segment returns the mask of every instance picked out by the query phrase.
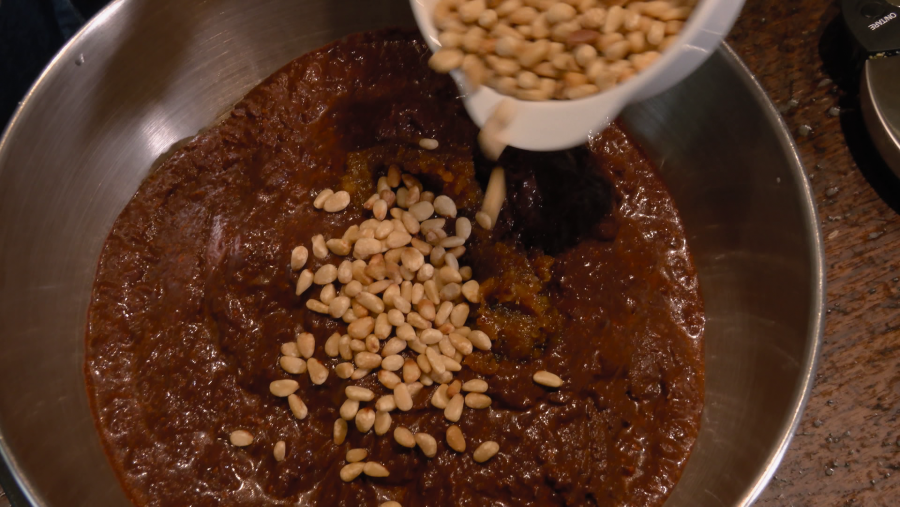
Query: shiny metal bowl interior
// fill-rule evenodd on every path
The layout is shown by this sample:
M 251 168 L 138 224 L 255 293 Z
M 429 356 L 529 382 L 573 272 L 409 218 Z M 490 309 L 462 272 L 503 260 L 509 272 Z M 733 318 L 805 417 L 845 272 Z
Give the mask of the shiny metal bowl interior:
M 100 248 L 113 221 L 155 162 L 177 142 L 211 124 L 256 83 L 296 56 L 348 33 L 390 25 L 413 25 L 406 1 L 242 0 L 118 0 L 99 14 L 54 60 L 25 101 L 0 144 L 0 452 L 28 501 L 39 506 L 127 505 L 95 434 L 83 382 L 83 336 L 90 289 Z M 791 139 L 762 90 L 732 53 L 723 47 L 690 79 L 664 94 L 625 110 L 624 120 L 659 165 L 681 211 L 699 272 L 708 315 L 706 339 L 707 389 L 702 431 L 683 477 L 665 506 L 748 506 L 771 477 L 798 422 L 809 391 L 821 335 L 823 278 L 821 242 L 810 192 Z

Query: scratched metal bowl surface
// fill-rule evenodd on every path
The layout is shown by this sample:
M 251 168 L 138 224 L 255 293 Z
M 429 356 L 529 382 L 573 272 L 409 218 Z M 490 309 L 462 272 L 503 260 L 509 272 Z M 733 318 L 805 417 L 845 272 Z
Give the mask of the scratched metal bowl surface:
M 83 382 L 83 340 L 89 294 L 100 249 L 113 222 L 154 163 L 176 143 L 215 122 L 250 88 L 291 59 L 345 34 L 390 25 L 413 25 L 407 1 L 242 0 L 118 0 L 105 9 L 59 53 L 26 98 L 0 144 L 0 454 L 9 470 L 4 482 L 19 489 L 18 502 L 50 507 L 128 505 L 102 450 L 92 419 Z M 821 242 L 811 195 L 791 139 L 763 91 L 733 53 L 723 47 L 694 75 L 674 89 L 624 111 L 625 122 L 659 165 L 681 211 L 698 269 L 708 317 L 706 340 L 706 402 L 700 436 L 683 476 L 665 507 L 748 506 L 771 478 L 799 420 L 809 393 L 821 337 L 824 284 Z

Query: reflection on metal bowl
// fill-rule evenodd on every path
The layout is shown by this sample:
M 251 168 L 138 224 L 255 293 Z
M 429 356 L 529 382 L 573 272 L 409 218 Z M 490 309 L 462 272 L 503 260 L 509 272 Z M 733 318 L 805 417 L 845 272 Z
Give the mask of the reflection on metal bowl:
M 27 501 L 40 506 L 89 505 L 99 507 L 128 504 L 103 453 L 92 420 L 83 383 L 83 344 L 86 310 L 100 248 L 113 221 L 155 162 L 177 142 L 211 124 L 252 86 L 291 59 L 345 34 L 384 26 L 413 24 L 407 2 L 295 0 L 184 2 L 173 0 L 124 0 L 111 4 L 65 47 L 31 91 L 0 144 L 0 400 L 0 451 Z M 821 335 L 824 283 L 820 237 L 809 189 L 789 135 L 762 90 L 732 53 L 723 47 L 690 78 L 672 90 L 625 110 L 624 121 L 658 164 L 680 208 L 700 276 L 708 320 L 706 337 L 707 389 L 702 431 L 684 474 L 666 506 L 749 506 L 774 472 L 799 419 L 810 388 Z

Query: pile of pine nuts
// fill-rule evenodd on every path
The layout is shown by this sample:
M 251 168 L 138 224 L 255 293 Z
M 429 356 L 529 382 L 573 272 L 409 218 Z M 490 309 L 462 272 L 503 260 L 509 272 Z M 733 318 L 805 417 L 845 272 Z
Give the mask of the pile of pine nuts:
M 460 380 L 453 377 L 463 369 L 463 359 L 475 350 L 491 351 L 492 342 L 488 334 L 468 326 L 471 304 L 481 303 L 480 285 L 469 266 L 460 265 L 473 225 L 469 219 L 458 215 L 457 205 L 450 197 L 427 191 L 415 176 L 401 172 L 398 166 L 390 166 L 386 175 L 377 180 L 377 191 L 362 206 L 375 217 L 348 228 L 340 238 L 312 237 L 313 256 L 322 260 L 330 254 L 346 258 L 338 264 L 324 263 L 315 272 L 306 268 L 310 250 L 300 245 L 291 251 L 290 269 L 300 271 L 295 292 L 299 297 L 314 285 L 321 286 L 317 299 L 307 299 L 307 309 L 346 322 L 347 334 L 334 333 L 323 342 L 324 355 L 338 360 L 331 369 L 341 379 L 356 381 L 374 374 L 385 391 L 380 395 L 368 388 L 352 384 L 344 386 L 344 398 L 332 430 L 335 445 L 344 444 L 352 423 L 358 432 L 386 435 L 392 427 L 391 411 L 411 411 L 415 398 L 423 389 L 432 388 L 429 401 L 450 424 L 443 435 L 449 449 L 463 454 L 468 447 L 466 438 L 457 424 L 466 409 L 481 410 L 491 407 L 488 383 L 482 379 Z M 301 331 L 295 340 L 280 345 L 279 365 L 288 375 L 308 375 L 312 385 L 324 385 L 331 370 L 315 357 L 317 341 L 313 334 Z M 347 483 L 360 476 L 387 477 L 391 472 L 380 463 L 369 461 L 366 449 L 349 449 L 339 477 Z M 495 222 L 506 193 L 502 169 L 497 167 L 491 177 L 482 210 L 476 216 L 476 222 L 489 229 Z M 438 446 L 434 436 L 398 425 L 391 434 L 398 445 L 418 449 L 428 458 L 436 457 Z M 304 420 L 310 411 L 298 394 L 299 382 L 289 378 L 270 382 L 270 394 L 286 399 L 294 418 Z M 471 453 L 477 463 L 487 462 L 499 452 L 499 443 L 484 440 Z M 564 382 L 551 372 L 539 371 L 532 376 L 536 384 L 558 389 Z M 229 435 L 233 445 L 241 447 L 253 444 L 253 436 L 247 430 L 236 430 Z M 326 188 L 314 199 L 314 207 L 328 211 L 324 205 L 340 194 Z M 276 461 L 284 461 L 287 451 L 285 441 L 278 441 L 272 450 Z M 340 196 L 341 209 L 348 207 Z M 454 230 L 445 230 L 450 220 Z M 395 501 L 381 505 L 400 506 Z
M 676 39 L 697 0 L 665 0 L 643 1 L 617 0 L 439 0 L 434 12 L 434 23 L 438 30 L 441 49 L 430 58 L 429 65 L 436 71 L 444 73 L 461 68 L 473 90 L 485 84 L 503 94 L 526 100 L 576 99 L 599 93 L 627 80 L 653 63 Z

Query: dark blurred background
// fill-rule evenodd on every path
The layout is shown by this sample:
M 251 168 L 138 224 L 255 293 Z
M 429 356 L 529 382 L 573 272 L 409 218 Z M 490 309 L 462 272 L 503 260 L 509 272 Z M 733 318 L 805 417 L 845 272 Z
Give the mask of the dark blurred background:
M 5 128 L 20 101 L 47 64 L 62 45 L 81 28 L 83 24 L 107 4 L 111 0 L 0 0 L 0 129 Z

